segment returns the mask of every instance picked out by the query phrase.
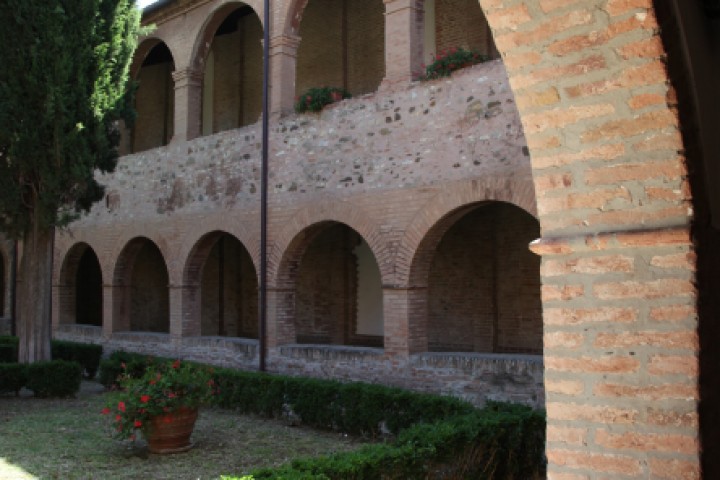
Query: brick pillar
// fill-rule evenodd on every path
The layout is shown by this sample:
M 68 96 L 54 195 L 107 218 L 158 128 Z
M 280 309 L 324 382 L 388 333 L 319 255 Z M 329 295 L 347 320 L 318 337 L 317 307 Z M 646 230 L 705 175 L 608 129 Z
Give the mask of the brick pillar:
M 178 338 L 182 337 L 184 332 L 183 315 L 183 286 L 173 285 L 168 285 L 169 303 L 169 332 L 171 336 Z
M 296 343 L 295 322 L 295 289 L 267 286 L 267 348 L 273 348 L 285 344 Z
M 198 284 L 180 286 L 179 288 L 181 291 L 181 311 L 182 318 L 181 335 L 184 337 L 201 336 L 201 307 L 201 290 Z
M 114 330 L 114 325 L 116 321 L 114 317 L 114 304 L 113 299 L 114 289 L 113 285 L 103 284 L 103 309 L 102 332 L 102 337 L 109 338 L 112 334 Z
M 174 135 L 171 142 L 175 143 L 190 140 L 200 136 L 201 128 L 202 72 L 187 68 L 182 70 L 178 70 L 172 73 L 175 89 L 174 114 Z
M 530 248 L 543 258 L 541 271 L 543 284 L 546 409 L 548 414 L 547 445 L 550 478 L 561 478 L 580 469 L 623 478 L 698 478 L 698 348 L 695 288 L 693 284 L 694 256 L 688 228 L 679 227 L 674 229 L 617 233 L 541 240 Z
M 109 286 L 104 286 L 104 313 L 112 312 L 112 315 L 107 317 L 111 320 L 108 322 L 104 322 L 104 334 L 106 331 L 105 326 L 109 325 L 108 335 L 114 332 L 130 331 L 130 291 L 132 287 L 128 285 L 111 285 Z
M 300 37 L 293 35 L 279 35 L 271 38 L 269 51 L 270 61 L 270 97 L 269 99 L 271 116 L 293 111 L 294 105 L 297 53 L 300 41 Z
M 424 33 L 424 16 L 422 8 L 422 2 L 418 0 L 384 0 L 385 6 L 385 55 L 386 75 L 383 81 L 384 86 L 410 81 L 418 73 L 422 70 Z
M 413 353 L 427 351 L 428 342 L 427 333 L 427 287 L 393 287 L 383 286 L 384 341 L 384 347 L 386 355 L 397 356 L 407 356 Z

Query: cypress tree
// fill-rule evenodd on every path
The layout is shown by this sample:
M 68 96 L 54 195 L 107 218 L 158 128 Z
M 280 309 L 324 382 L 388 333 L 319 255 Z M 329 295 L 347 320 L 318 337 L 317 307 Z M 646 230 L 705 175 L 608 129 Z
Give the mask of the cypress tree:
M 21 241 L 22 253 L 19 272 L 17 323 L 20 362 L 31 362 L 50 359 L 50 307 L 53 238 L 55 229 L 65 226 L 104 195 L 103 188 L 95 179 L 95 172 L 112 172 L 116 164 L 119 135 L 117 125 L 119 120 L 132 121 L 128 85 L 128 71 L 139 33 L 140 13 L 133 0 L 3 0 L 0 4 L 0 191 L 0 232 Z

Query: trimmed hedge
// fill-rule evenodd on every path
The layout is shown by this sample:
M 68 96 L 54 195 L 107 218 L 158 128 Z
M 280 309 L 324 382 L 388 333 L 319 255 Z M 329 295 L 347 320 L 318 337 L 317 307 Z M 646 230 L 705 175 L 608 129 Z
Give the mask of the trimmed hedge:
M 545 422 L 544 412 L 518 405 L 491 403 L 481 411 L 457 398 L 417 393 L 385 386 L 273 375 L 218 368 L 213 372 L 220 392 L 216 398 L 217 405 L 245 414 L 255 414 L 277 418 L 292 412 L 306 425 L 317 428 L 338 430 L 350 434 L 376 437 L 388 433 L 396 435 L 395 441 L 367 446 L 358 451 L 311 459 L 301 459 L 279 468 L 255 470 L 247 479 L 305 480 L 466 478 L 481 479 L 530 479 L 543 477 L 545 466 L 544 454 Z M 100 378 L 112 385 L 124 362 L 130 375 L 141 375 L 148 363 L 154 361 L 152 357 L 116 351 L 109 359 L 102 362 Z
M 376 437 L 386 432 L 395 433 L 418 422 L 429 422 L 456 415 L 469 413 L 475 410 L 471 404 L 455 398 L 417 393 L 397 388 L 359 383 L 342 383 L 337 381 L 290 377 L 224 369 L 216 369 L 216 378 L 220 391 L 217 401 L 219 406 L 234 409 L 242 413 L 262 415 L 275 418 L 280 417 L 290 409 L 306 424 L 316 428 L 337 430 L 350 434 Z
M 82 366 L 85 376 L 90 379 L 94 378 L 98 370 L 103 351 L 102 345 L 80 343 L 67 341 L 53 340 L 51 343 L 51 352 L 53 360 L 62 360 L 78 362 Z
M 53 360 L 75 361 L 81 364 L 87 378 L 91 379 L 94 378 L 98 370 L 103 350 L 102 346 L 93 344 L 58 340 L 51 340 L 51 356 Z M 18 361 L 18 345 L 19 341 L 18 337 L 12 336 L 0 336 L 0 362 L 7 363 L 14 363 Z
M 14 392 L 17 396 L 22 388 L 27 384 L 28 376 L 27 365 L 15 363 L 0 363 L 0 393 Z
M 0 336 L 0 362 L 5 363 L 16 363 L 18 360 L 18 347 L 19 341 L 18 337 L 10 336 Z
M 38 362 L 26 365 L 28 378 L 25 387 L 34 392 L 34 396 L 43 398 L 58 397 L 66 397 L 73 396 L 79 391 L 82 377 L 82 367 L 79 363 L 75 362 L 60 360 L 55 360 L 47 362 Z
M 543 455 L 545 424 L 544 415 L 527 407 L 491 403 L 487 408 L 430 424 L 418 424 L 403 431 L 395 442 L 370 445 L 355 451 L 317 458 L 296 460 L 282 467 L 257 469 L 243 480 L 338 480 L 459 478 L 476 479 L 523 479 L 544 478 L 545 464 Z M 238 477 L 222 477 L 227 480 Z

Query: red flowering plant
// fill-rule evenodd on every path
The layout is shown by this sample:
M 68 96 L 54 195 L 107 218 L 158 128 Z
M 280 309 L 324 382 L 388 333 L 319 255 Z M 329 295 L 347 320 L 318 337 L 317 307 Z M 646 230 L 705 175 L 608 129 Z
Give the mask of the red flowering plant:
M 335 87 L 321 87 L 317 88 L 311 88 L 296 98 L 295 109 L 296 113 L 303 113 L 308 111 L 315 112 L 321 111 L 325 106 L 351 97 L 350 93 L 344 89 Z
M 450 48 L 452 49 L 440 51 L 431 63 L 423 67 L 425 71 L 416 75 L 419 80 L 429 80 L 449 76 L 455 71 L 473 65 L 487 61 L 489 57 L 473 50 L 467 50 L 463 48 Z
M 123 364 L 124 373 L 119 376 L 119 391 L 112 395 L 102 412 L 105 415 L 109 416 L 112 422 L 114 436 L 121 439 L 135 439 L 136 432 L 144 427 L 152 417 L 170 414 L 181 408 L 195 408 L 209 403 L 213 395 L 219 393 L 210 368 L 187 362 L 177 360 L 173 362 L 150 363 L 140 377 L 134 377 L 128 374 Z

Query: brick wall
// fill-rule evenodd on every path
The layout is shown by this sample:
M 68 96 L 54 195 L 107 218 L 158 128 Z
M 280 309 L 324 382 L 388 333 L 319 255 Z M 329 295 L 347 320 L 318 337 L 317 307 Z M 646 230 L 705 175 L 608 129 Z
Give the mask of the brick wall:
M 132 152 L 138 152 L 165 145 L 169 142 L 173 134 L 172 126 L 173 112 L 173 82 L 171 75 L 175 65 L 170 61 L 164 61 L 159 63 L 143 66 L 136 79 L 138 86 L 135 97 L 135 103 L 137 111 L 137 116 L 132 134 Z M 163 44 L 154 48 L 164 48 Z
M 296 96 L 312 87 L 334 86 L 347 88 L 354 95 L 375 91 L 384 75 L 384 28 L 383 19 L 384 7 L 382 1 L 355 2 L 347 0 L 314 0 L 309 2 L 302 15 L 299 34 L 302 40 L 298 49 L 296 83 Z
M 460 48 L 476 50 L 489 56 L 496 57 L 497 53 L 494 46 L 490 29 L 477 0 L 435 0 L 435 24 L 436 52 L 446 51 L 453 48 Z
M 502 204 L 491 204 L 480 207 L 464 216 L 446 233 L 438 246 L 430 270 L 428 290 L 428 339 L 431 351 L 522 352 L 540 353 L 542 349 L 542 319 L 540 305 L 539 259 L 528 250 L 527 245 L 540 235 L 536 219 L 514 207 Z
M 169 318 L 168 275 L 164 260 L 158 248 L 147 241 L 137 255 L 131 268 L 132 272 L 130 288 L 130 330 L 141 332 L 169 332 Z
M 235 128 L 256 122 L 261 114 L 262 84 L 262 29 L 258 18 L 252 10 L 246 8 L 234 11 L 226 21 L 233 24 L 225 27 L 228 31 L 221 31 L 213 39 L 211 50 L 214 60 L 212 113 L 212 133 Z
M 327 228 L 317 235 L 302 256 L 297 275 L 295 323 L 298 343 L 319 343 L 346 344 L 357 313 L 357 260 L 352 252 L 358 241 L 357 234 L 343 225 L 334 225 Z
M 258 331 L 257 322 L 257 278 L 251 258 L 241 243 L 232 236 L 225 234 L 215 243 L 203 267 L 202 280 L 201 335 L 208 336 L 223 335 L 250 338 L 257 338 Z M 222 245 L 224 291 L 222 301 L 224 305 L 223 323 L 225 328 L 220 329 L 219 319 L 220 307 L 220 259 L 221 241 Z

